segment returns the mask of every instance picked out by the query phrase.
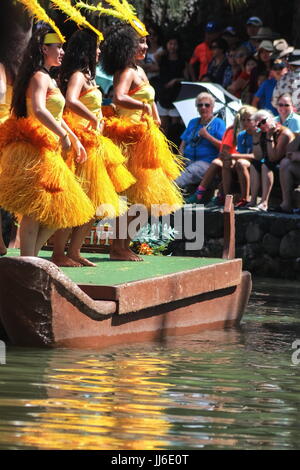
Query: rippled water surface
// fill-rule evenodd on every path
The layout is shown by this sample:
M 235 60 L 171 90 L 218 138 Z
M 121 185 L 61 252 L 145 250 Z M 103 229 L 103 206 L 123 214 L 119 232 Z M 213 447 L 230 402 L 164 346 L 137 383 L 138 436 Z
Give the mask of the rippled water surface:
M 259 280 L 255 284 L 249 305 L 240 329 L 216 330 L 171 339 L 167 342 L 130 345 L 101 351 L 55 350 L 41 350 L 9 347 L 7 353 L 7 365 L 0 365 L 0 449 L 156 449 L 300 449 L 300 413 L 299 409 L 300 385 L 300 365 L 292 364 L 292 342 L 300 338 L 300 296 L 299 283 Z

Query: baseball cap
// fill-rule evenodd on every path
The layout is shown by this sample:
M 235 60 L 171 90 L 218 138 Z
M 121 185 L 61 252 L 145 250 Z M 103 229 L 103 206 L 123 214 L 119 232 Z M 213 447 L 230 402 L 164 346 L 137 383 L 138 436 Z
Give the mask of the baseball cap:
M 223 32 L 223 34 L 231 35 L 232 36 L 236 36 L 237 34 L 235 28 L 231 26 L 229 26 L 225 28 Z
M 252 25 L 260 27 L 263 26 L 263 22 L 262 21 L 259 17 L 253 16 L 249 18 L 246 23 L 248 25 Z
M 205 32 L 219 32 L 220 30 L 219 26 L 216 22 L 210 21 L 212 22 L 208 22 L 205 27 Z
M 287 67 L 286 63 L 285 62 L 280 60 L 281 59 L 275 59 L 272 64 L 271 67 L 271 69 L 276 71 L 277 70 L 282 70 Z

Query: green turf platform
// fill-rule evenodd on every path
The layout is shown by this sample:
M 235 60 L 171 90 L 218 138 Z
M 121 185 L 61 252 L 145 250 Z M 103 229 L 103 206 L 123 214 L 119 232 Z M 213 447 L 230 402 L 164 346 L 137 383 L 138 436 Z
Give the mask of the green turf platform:
M 84 253 L 83 256 L 96 264 L 96 267 L 64 268 L 60 268 L 74 283 L 79 284 L 104 285 L 111 286 L 165 275 L 193 269 L 219 263 L 225 262 L 227 260 L 220 259 L 192 257 L 153 256 L 143 256 L 144 262 L 109 261 L 109 254 Z M 41 251 L 39 256 L 50 261 L 51 251 Z M 8 256 L 19 256 L 19 250 L 17 249 L 8 249 Z

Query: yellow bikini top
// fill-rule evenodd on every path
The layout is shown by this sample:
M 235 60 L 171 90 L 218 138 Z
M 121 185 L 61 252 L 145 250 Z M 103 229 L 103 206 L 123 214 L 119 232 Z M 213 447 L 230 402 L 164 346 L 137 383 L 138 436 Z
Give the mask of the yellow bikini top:
M 60 121 L 62 120 L 63 112 L 65 104 L 65 100 L 59 88 L 53 88 L 49 90 L 48 90 L 46 98 L 46 107 L 50 112 L 55 119 L 55 120 Z M 34 115 L 31 101 L 28 97 L 26 100 L 27 106 L 27 112 L 28 116 L 32 116 Z
M 87 90 L 82 93 L 79 97 L 79 99 L 91 112 L 97 116 L 101 115 L 102 95 L 101 91 L 99 90 L 97 86 L 93 86 Z M 72 115 L 76 123 L 77 123 L 85 127 L 89 125 L 89 120 L 86 119 L 73 112 L 72 111 Z
M 141 82 L 143 83 L 136 88 L 128 92 L 128 95 L 135 99 L 152 105 L 154 101 L 155 96 L 155 92 L 153 87 L 147 82 Z M 140 121 L 142 114 L 142 110 L 128 109 L 117 105 L 116 108 L 117 115 L 121 117 L 122 116 L 128 117 L 134 121 Z
M 5 103 L 0 104 L 0 123 L 4 122 L 10 115 L 10 109 L 12 98 L 12 93 L 13 89 L 12 85 L 9 85 L 7 84 L 5 100 Z

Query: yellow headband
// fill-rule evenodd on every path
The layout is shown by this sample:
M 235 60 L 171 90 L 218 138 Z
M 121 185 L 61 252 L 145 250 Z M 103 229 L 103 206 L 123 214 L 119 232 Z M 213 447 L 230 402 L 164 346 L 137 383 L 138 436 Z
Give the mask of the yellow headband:
M 55 32 L 59 40 L 55 40 L 55 43 L 61 43 L 65 42 L 65 38 L 64 37 L 52 19 L 48 16 L 46 12 L 41 6 L 38 2 L 37 0 L 18 0 L 19 2 L 23 4 L 30 13 L 35 19 L 37 21 L 42 21 L 48 24 Z
M 56 7 L 58 9 L 68 15 L 69 19 L 73 21 L 79 26 L 83 26 L 88 28 L 92 30 L 97 36 L 101 42 L 104 38 L 102 32 L 101 32 L 90 24 L 86 19 L 76 8 L 71 5 L 70 0 L 51 0 L 51 1 Z
M 48 33 L 45 35 L 44 42 L 42 43 L 47 44 L 51 44 L 62 43 L 66 41 L 62 41 L 58 34 L 54 33 Z
M 115 17 L 121 20 L 130 24 L 135 30 L 139 36 L 143 37 L 148 36 L 148 33 L 145 26 L 136 16 L 134 7 L 127 2 L 127 0 L 104 0 L 113 8 L 104 8 L 101 6 L 101 2 L 96 6 L 90 5 L 80 1 L 76 3 L 76 8 L 85 8 L 97 12 L 101 15 L 101 14 Z

